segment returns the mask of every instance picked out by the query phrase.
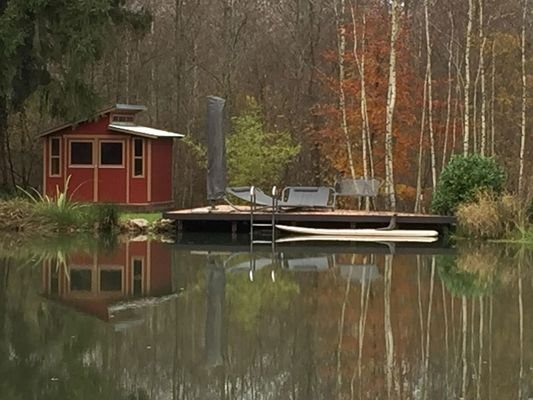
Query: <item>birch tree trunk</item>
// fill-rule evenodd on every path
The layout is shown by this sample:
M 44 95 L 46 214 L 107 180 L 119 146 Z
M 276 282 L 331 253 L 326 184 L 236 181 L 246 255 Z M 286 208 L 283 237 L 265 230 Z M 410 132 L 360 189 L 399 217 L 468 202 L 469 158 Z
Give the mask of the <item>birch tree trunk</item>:
M 431 262 L 431 270 L 430 285 L 428 305 L 426 320 L 425 341 L 425 349 L 424 356 L 425 354 L 424 367 L 424 388 L 423 395 L 424 399 L 427 399 L 429 390 L 430 380 L 429 368 L 430 350 L 430 343 L 431 333 L 430 335 L 431 326 L 433 303 L 433 298 L 435 278 L 436 262 L 435 256 L 433 256 Z
M 397 62 L 396 45 L 399 30 L 400 4 L 400 0 L 392 0 L 391 5 L 391 17 L 390 28 L 391 26 L 390 43 L 389 78 L 386 111 L 386 124 L 385 147 L 385 171 L 389 205 L 391 210 L 396 210 L 396 204 L 394 182 L 393 153 L 393 120 L 396 97 L 396 60 Z
M 430 159 L 431 165 L 432 187 L 435 191 L 437 181 L 435 147 L 435 142 L 433 124 L 433 108 L 432 85 L 432 54 L 430 33 L 429 26 L 429 0 L 425 0 L 424 3 L 425 25 L 426 45 L 427 62 L 426 67 L 427 71 L 426 76 L 427 81 L 428 113 L 428 120 L 430 139 Z
M 369 136 L 369 128 L 367 104 L 365 74 L 365 50 L 366 28 L 366 18 L 363 11 L 362 19 L 363 23 L 362 27 L 361 58 L 358 55 L 358 38 L 356 26 L 355 11 L 355 7 L 352 5 L 351 11 L 354 41 L 353 52 L 357 67 L 358 67 L 360 78 L 360 88 L 361 92 L 360 103 L 361 123 L 362 157 L 363 175 L 365 179 L 369 179 L 368 168 L 368 152 L 369 148 L 368 144 Z M 367 195 L 364 200 L 365 202 L 365 210 L 370 210 L 370 199 Z
M 454 39 L 454 33 L 455 29 L 453 17 L 451 10 L 449 16 L 451 28 L 450 39 L 448 46 L 449 55 L 447 68 L 448 76 L 447 106 L 445 127 L 443 148 L 442 159 L 442 165 L 441 170 L 443 170 L 446 165 L 447 157 L 447 150 L 449 138 L 450 125 L 451 113 L 451 106 L 452 82 L 453 84 L 452 75 L 453 47 Z
M 462 309 L 462 336 L 461 346 L 462 374 L 461 396 L 463 399 L 466 398 L 468 364 L 466 352 L 467 344 L 467 321 L 468 317 L 467 306 L 467 301 L 464 295 L 461 297 Z
M 495 39 L 492 42 L 491 59 L 492 57 L 491 78 L 491 102 L 490 106 L 491 110 L 490 112 L 491 116 L 491 138 L 490 155 L 493 156 L 495 155 L 495 72 L 496 68 L 495 43 Z
M 483 296 L 480 296 L 479 299 L 480 314 L 479 315 L 479 331 L 478 342 L 479 346 L 478 359 L 478 369 L 476 379 L 476 399 L 481 399 L 481 389 L 483 366 L 483 360 L 484 338 L 484 300 Z
M 0 189 L 6 188 L 8 183 L 7 164 L 7 156 L 5 144 L 7 135 L 8 121 L 7 100 L 7 96 L 0 94 Z
M 463 149 L 463 153 L 466 155 L 469 151 L 470 129 L 470 81 L 470 54 L 472 38 L 472 29 L 474 9 L 473 0 L 468 0 L 469 4 L 468 11 L 468 16 L 467 33 L 465 51 L 465 77 L 464 100 L 464 116 Z
M 481 79 L 481 123 L 480 152 L 483 157 L 486 153 L 487 136 L 486 123 L 486 82 L 485 71 L 484 50 L 486 43 L 486 38 L 484 32 L 484 9 L 483 0 L 479 0 L 479 39 L 480 43 L 479 64 Z
M 159 120 L 158 100 L 157 70 L 157 57 L 153 57 L 150 63 L 150 101 L 151 109 L 149 114 L 150 116 L 150 123 L 153 124 L 154 122 L 157 127 Z M 156 22 L 157 18 L 155 14 L 152 20 L 150 30 L 150 46 L 153 52 L 157 54 L 157 41 L 155 37 L 156 31 Z M 155 8 L 154 1 L 152 0 L 151 5 L 152 13 L 155 13 Z M 153 114 L 156 117 L 152 118 Z
M 338 32 L 337 37 L 337 44 L 339 91 L 339 106 L 341 113 L 340 127 L 345 137 L 346 145 L 349 167 L 352 179 L 356 178 L 352 149 L 352 145 L 347 122 L 346 100 L 344 86 L 345 74 L 344 59 L 346 44 L 346 28 L 342 21 L 345 11 L 345 0 L 340 0 L 339 5 L 341 6 L 337 8 L 337 1 L 335 1 L 334 8 L 336 20 L 336 24 Z
M 392 329 L 391 306 L 392 269 L 393 255 L 386 255 L 385 258 L 384 285 L 384 323 L 385 345 L 386 368 L 387 396 L 388 399 L 395 398 L 393 395 L 394 386 L 394 339 Z
M 336 354 L 336 370 L 337 380 L 336 382 L 337 386 L 336 390 L 338 398 L 342 400 L 342 387 L 343 383 L 342 376 L 342 353 L 343 341 L 345 325 L 345 317 L 347 304 L 349 300 L 349 296 L 351 285 L 351 278 L 352 270 L 351 268 L 347 281 L 345 290 L 344 299 L 341 308 L 341 312 L 339 320 L 338 328 L 338 332 L 339 336 Z
M 523 249 L 518 264 L 518 302 L 519 324 L 519 335 L 520 361 L 518 385 L 518 394 L 517 398 L 522 400 L 522 390 L 524 375 L 524 310 L 523 299 L 522 276 L 522 271 Z M 527 4 L 527 0 L 524 0 L 524 10 L 526 10 Z M 526 15 L 527 11 L 523 14 Z
M 426 76 L 424 81 L 423 96 L 423 101 L 420 132 L 419 141 L 418 166 L 417 164 L 417 178 L 416 195 L 414 211 L 419 213 L 421 210 L 422 200 L 422 185 L 423 163 L 423 153 L 424 155 L 423 143 L 425 123 L 426 108 L 427 102 L 427 69 L 426 71 Z
M 519 175 L 518 190 L 519 194 L 523 194 L 524 186 L 523 178 L 524 172 L 524 160 L 526 140 L 526 127 L 527 119 L 526 121 L 527 103 L 527 86 L 526 63 L 526 29 L 528 6 L 528 0 L 523 0 L 523 16 L 521 38 L 521 57 L 522 79 L 522 101 L 521 124 L 521 138 L 520 145 L 519 168 Z

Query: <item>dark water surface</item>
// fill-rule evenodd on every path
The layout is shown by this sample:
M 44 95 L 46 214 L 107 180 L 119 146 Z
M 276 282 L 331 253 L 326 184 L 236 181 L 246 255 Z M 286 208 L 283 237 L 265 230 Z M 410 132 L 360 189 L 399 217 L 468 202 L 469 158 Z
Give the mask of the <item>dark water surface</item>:
M 277 248 L 274 254 L 269 247 L 250 249 L 246 243 L 215 244 L 214 238 L 203 238 L 204 244 L 192 243 L 169 244 L 152 241 L 95 244 L 86 241 L 21 249 L 0 245 L 0 400 L 52 399 L 57 400 L 96 399 L 527 399 L 533 396 L 533 252 L 522 248 L 463 245 L 442 250 L 434 246 L 416 246 L 300 244 Z

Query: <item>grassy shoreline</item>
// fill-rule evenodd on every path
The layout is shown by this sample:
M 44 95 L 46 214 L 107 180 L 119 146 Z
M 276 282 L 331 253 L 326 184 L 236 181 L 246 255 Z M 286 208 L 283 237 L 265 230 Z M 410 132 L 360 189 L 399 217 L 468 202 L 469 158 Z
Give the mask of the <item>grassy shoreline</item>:
M 13 198 L 6 200 L 0 200 L 0 233 L 17 233 L 27 235 L 47 236 L 66 233 L 118 233 L 126 231 L 137 231 L 144 228 L 130 223 L 133 220 L 146 219 L 145 231 L 152 228 L 160 230 L 163 228 L 161 222 L 162 213 L 158 212 L 144 213 L 123 212 L 114 204 L 92 204 L 55 200 L 37 200 L 30 198 Z

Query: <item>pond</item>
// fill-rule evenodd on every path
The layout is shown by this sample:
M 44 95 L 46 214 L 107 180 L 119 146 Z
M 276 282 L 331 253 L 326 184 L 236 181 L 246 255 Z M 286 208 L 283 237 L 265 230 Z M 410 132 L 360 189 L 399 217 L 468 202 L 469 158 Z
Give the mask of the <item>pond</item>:
M 96 242 L 83 238 L 29 245 L 0 243 L 0 396 L 1 400 L 30 399 L 387 399 L 521 399 L 531 397 L 533 377 L 533 288 L 532 252 L 523 248 L 467 244 L 444 248 L 434 245 L 416 245 L 299 243 L 283 246 L 251 246 L 244 240 L 205 236 L 169 243 L 144 240 L 112 240 Z

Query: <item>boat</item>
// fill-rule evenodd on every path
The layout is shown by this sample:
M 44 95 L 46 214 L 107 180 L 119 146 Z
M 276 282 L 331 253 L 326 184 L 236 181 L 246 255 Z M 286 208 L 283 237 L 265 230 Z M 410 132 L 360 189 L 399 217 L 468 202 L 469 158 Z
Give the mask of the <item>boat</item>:
M 396 243 L 401 242 L 432 243 L 438 240 L 438 236 L 428 237 L 412 237 L 390 236 L 347 236 L 325 235 L 307 235 L 303 236 L 290 236 L 276 239 L 276 243 L 280 244 L 285 243 L 308 242 L 379 242 L 390 243 L 394 242 Z
M 275 227 L 280 230 L 286 232 L 307 235 L 327 236 L 350 237 L 361 237 L 372 238 L 372 240 L 377 240 L 376 237 L 388 241 L 392 238 L 438 238 L 438 232 L 434 230 L 422 230 L 386 229 L 341 229 L 319 228 L 314 228 L 293 226 L 276 224 Z

